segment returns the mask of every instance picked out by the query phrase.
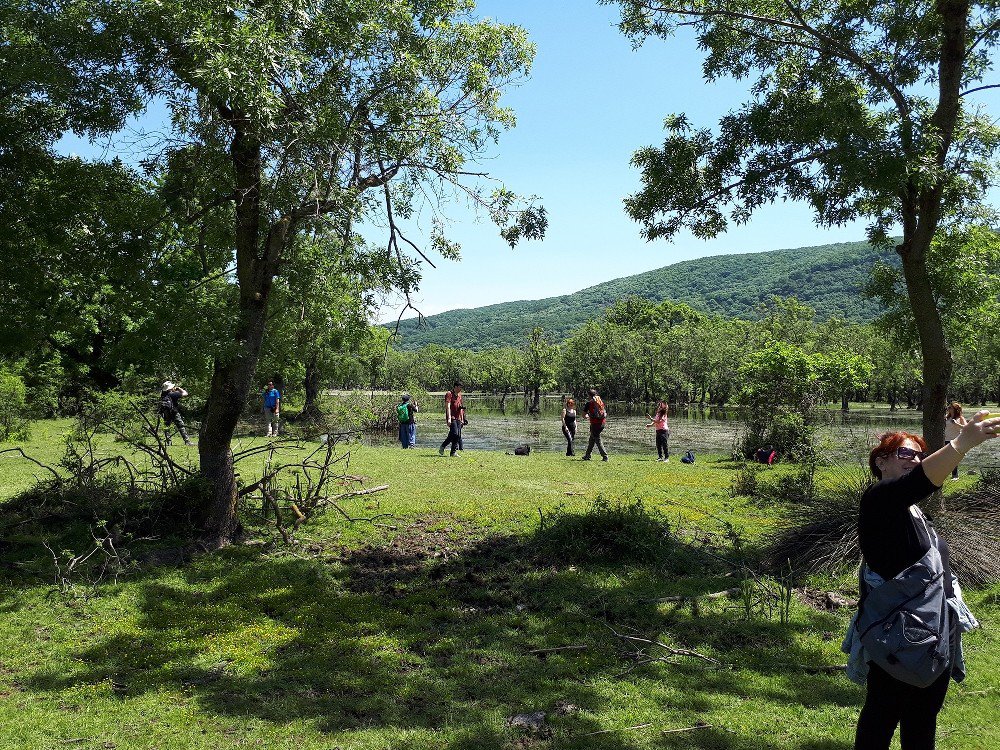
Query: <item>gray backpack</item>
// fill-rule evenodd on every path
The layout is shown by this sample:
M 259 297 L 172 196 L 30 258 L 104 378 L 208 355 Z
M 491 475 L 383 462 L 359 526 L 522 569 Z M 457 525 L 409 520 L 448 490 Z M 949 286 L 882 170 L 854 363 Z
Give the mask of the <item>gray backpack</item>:
M 944 580 L 945 570 L 937 545 L 937 535 L 931 527 L 927 526 L 931 542 L 930 548 L 923 558 L 880 586 L 871 589 L 861 577 L 862 597 L 855 626 L 869 659 L 898 680 L 919 687 L 927 687 L 950 668 L 950 620 Z

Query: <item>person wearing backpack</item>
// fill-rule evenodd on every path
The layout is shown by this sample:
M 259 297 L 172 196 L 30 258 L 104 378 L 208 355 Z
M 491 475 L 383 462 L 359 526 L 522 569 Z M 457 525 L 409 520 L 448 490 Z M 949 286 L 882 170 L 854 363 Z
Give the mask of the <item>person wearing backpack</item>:
M 166 444 L 171 445 L 171 439 L 169 429 L 171 425 L 175 425 L 183 440 L 185 445 L 189 446 L 193 444 L 189 437 L 179 409 L 179 399 L 188 396 L 188 392 L 170 381 L 165 381 L 162 385 L 158 408 L 159 415 L 163 421 L 163 426 Z
M 608 456 L 601 438 L 602 433 L 606 425 L 607 413 L 605 405 L 596 389 L 592 388 L 588 390 L 589 398 L 583 411 L 589 418 L 590 431 L 588 445 L 582 460 L 591 460 L 591 455 L 595 445 L 602 457 L 602 461 L 608 461 Z
M 842 648 L 848 655 L 848 677 L 866 686 L 866 700 L 858 718 L 855 750 L 887 750 L 898 725 L 902 750 L 929 750 L 934 747 L 937 716 L 943 704 L 950 678 L 960 682 L 965 675 L 960 636 L 978 625 L 961 598 L 961 590 L 950 566 L 950 551 L 917 504 L 938 490 L 969 450 L 999 435 L 1000 418 L 988 418 L 989 412 L 981 411 L 945 446 L 925 458 L 926 443 L 921 437 L 904 432 L 887 433 L 870 453 L 869 465 L 878 482 L 865 491 L 861 499 L 858 526 L 859 540 L 864 562 L 859 573 L 860 594 L 859 609 L 848 629 Z
M 396 410 L 399 423 L 399 439 L 403 449 L 416 447 L 416 439 L 415 413 L 419 412 L 419 407 L 412 399 L 410 393 L 403 393 L 401 397 L 401 403 L 397 405 Z
M 450 446 L 450 456 L 455 457 L 457 450 L 463 450 L 462 435 L 462 428 L 466 422 L 465 413 L 465 408 L 462 393 L 462 385 L 461 381 L 455 381 L 453 388 L 445 395 L 445 415 L 449 430 L 448 435 L 439 448 L 439 455 L 443 456 L 446 448 Z
M 265 436 L 269 437 L 273 436 L 278 437 L 278 425 L 280 414 L 280 406 L 281 394 L 274 386 L 274 382 L 269 380 L 266 387 L 262 392 L 263 404 L 263 415 L 266 427 Z

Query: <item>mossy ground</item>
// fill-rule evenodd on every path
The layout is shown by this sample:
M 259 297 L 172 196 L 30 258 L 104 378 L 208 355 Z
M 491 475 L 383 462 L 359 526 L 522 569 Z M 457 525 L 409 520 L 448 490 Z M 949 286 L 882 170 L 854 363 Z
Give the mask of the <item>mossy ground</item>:
M 89 597 L 61 593 L 51 584 L 51 561 L 38 528 L 2 529 L 0 559 L 6 573 L 0 597 L 0 746 L 14 748 L 284 748 L 332 750 L 454 748 L 675 748 L 847 750 L 864 692 L 840 674 L 812 673 L 808 667 L 843 663 L 838 644 L 850 613 L 817 611 L 796 597 L 787 625 L 758 607 L 748 614 L 738 600 L 723 597 L 656 604 L 659 597 L 710 593 L 738 585 L 739 574 L 724 561 L 753 558 L 756 544 L 782 516 L 782 504 L 729 497 L 735 465 L 706 455 L 693 465 L 654 462 L 651 455 L 615 455 L 605 465 L 537 451 L 524 458 L 486 451 L 441 458 L 431 446 L 409 451 L 351 445 L 350 472 L 391 488 L 377 497 L 352 501 L 357 515 L 390 514 L 385 527 L 347 523 L 330 513 L 303 528 L 300 547 L 240 545 L 175 566 L 145 566 Z M 625 504 L 636 501 L 672 526 L 678 550 L 651 563 L 596 563 L 574 546 L 572 554 L 551 554 L 537 545 L 538 525 L 588 511 L 598 496 Z M 964 685 L 953 685 L 940 720 L 939 747 L 966 750 L 1000 747 L 1000 641 L 1000 586 L 966 593 L 984 628 L 966 639 L 970 676 Z M 704 654 L 722 665 L 683 656 L 636 667 L 613 630 Z M 36 424 L 28 452 L 49 463 L 58 460 L 67 423 Z M 7 498 L 30 486 L 38 470 L 8 456 L 0 458 L 0 492 Z M 507 717 L 537 711 L 548 714 L 543 731 L 531 733 L 508 726 Z M 850 592 L 851 577 L 809 583 Z

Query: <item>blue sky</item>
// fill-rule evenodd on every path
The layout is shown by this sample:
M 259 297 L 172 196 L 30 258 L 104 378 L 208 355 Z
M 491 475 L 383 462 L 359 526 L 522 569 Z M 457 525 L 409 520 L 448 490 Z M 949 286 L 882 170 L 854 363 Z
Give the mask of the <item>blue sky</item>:
M 534 0 L 478 0 L 478 15 L 524 26 L 538 49 L 530 80 L 507 94 L 504 101 L 516 111 L 518 126 L 504 134 L 493 158 L 483 163 L 487 170 L 518 192 L 540 196 L 551 220 L 545 241 L 522 244 L 512 252 L 486 218 L 477 223 L 465 210 L 452 212 L 459 217 L 450 227 L 451 236 L 463 244 L 461 262 L 442 261 L 425 270 L 417 305 L 424 314 L 518 299 L 533 299 L 568 293 L 611 279 L 702 256 L 776 249 L 864 239 L 864 224 L 826 230 L 815 227 L 804 204 L 780 203 L 760 211 L 753 221 L 709 242 L 682 234 L 672 241 L 644 242 L 638 226 L 624 214 L 622 199 L 639 187 L 639 173 L 628 165 L 633 151 L 662 141 L 664 115 L 685 111 L 696 124 L 709 126 L 746 98 L 746 83 L 726 80 L 709 85 L 702 80 L 702 56 L 689 34 L 667 40 L 651 40 L 636 51 L 616 28 L 617 9 L 592 2 L 538 2 Z M 396 318 L 399 309 L 388 306 L 381 311 L 384 319 Z
M 436 268 L 426 267 L 416 305 L 424 315 L 512 300 L 533 299 L 570 293 L 604 281 L 703 256 L 760 251 L 865 239 L 863 223 L 830 229 L 817 228 L 804 204 L 780 202 L 758 211 L 752 221 L 708 242 L 681 233 L 672 241 L 644 242 L 638 225 L 625 216 L 622 199 L 639 188 L 639 174 L 629 163 L 634 150 L 662 142 L 662 121 L 667 114 L 685 112 L 697 126 L 714 126 L 721 115 L 745 101 L 748 82 L 725 80 L 706 85 L 701 72 L 702 55 L 689 33 L 666 40 L 652 39 L 636 51 L 616 28 L 617 8 L 597 5 L 596 0 L 478 0 L 477 15 L 524 26 L 538 49 L 530 79 L 505 94 L 504 104 L 513 108 L 519 122 L 479 166 L 519 193 L 539 195 L 548 212 L 550 225 L 545 240 L 509 248 L 486 217 L 477 218 L 461 204 L 451 207 L 448 235 L 463 246 L 461 262 L 435 259 Z M 102 155 L 101 148 L 69 135 L 59 147 L 96 158 Z M 431 219 L 427 211 L 407 227 L 407 237 L 421 243 L 429 233 Z M 154 107 L 131 129 L 161 129 L 166 113 Z M 402 302 L 390 299 L 379 313 L 380 321 L 397 318 Z M 976 98 L 1000 108 L 1000 94 L 985 91 Z M 364 232 L 373 241 L 384 242 L 384 231 L 372 227 Z M 142 142 L 134 139 L 137 150 L 122 155 L 129 160 L 140 158 Z

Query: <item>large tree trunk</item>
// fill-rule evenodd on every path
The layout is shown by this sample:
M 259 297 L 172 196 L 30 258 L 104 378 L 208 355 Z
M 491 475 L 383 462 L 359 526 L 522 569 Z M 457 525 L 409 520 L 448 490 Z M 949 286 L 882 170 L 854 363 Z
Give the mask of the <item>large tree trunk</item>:
M 903 241 L 898 247 L 908 294 L 920 341 L 923 364 L 923 384 L 921 394 L 923 433 L 929 449 L 934 452 L 944 444 L 944 411 L 953 369 L 952 355 L 947 345 L 942 322 L 928 274 L 926 259 L 941 217 L 944 185 L 941 177 L 929 185 L 912 179 L 902 199 Z M 932 118 L 937 137 L 935 160 L 938 167 L 943 169 L 952 144 L 960 110 L 960 94 L 966 50 L 966 30 L 968 26 L 969 0 L 938 0 L 935 9 L 941 18 L 941 48 L 938 73 L 938 103 Z
M 266 323 L 269 294 L 290 224 L 289 220 L 281 220 L 271 227 L 265 240 L 261 244 L 260 181 L 260 142 L 246 131 L 249 121 L 226 109 L 224 115 L 235 131 L 231 146 L 234 175 L 235 192 L 239 197 L 235 204 L 235 224 L 236 268 L 240 289 L 238 321 L 232 351 L 225 359 L 216 359 L 205 419 L 199 439 L 200 475 L 209 485 L 209 496 L 203 516 L 203 527 L 208 545 L 217 547 L 227 544 L 240 532 L 240 526 L 236 511 L 237 493 L 231 445 L 237 423 L 248 397 L 258 361 Z
M 903 270 L 911 306 L 919 335 L 923 364 L 922 370 L 923 382 L 920 399 L 923 412 L 922 422 L 923 436 L 932 452 L 944 445 L 944 411 L 953 369 L 953 359 L 946 341 L 942 322 L 927 273 L 925 260 L 931 237 L 927 236 L 910 242 L 908 248 L 905 243 L 897 248 L 903 260 Z
M 320 392 L 320 372 L 318 364 L 318 352 L 313 352 L 306 365 L 304 382 L 305 400 L 301 414 L 302 418 L 308 421 L 317 421 L 321 416 L 318 404 Z

